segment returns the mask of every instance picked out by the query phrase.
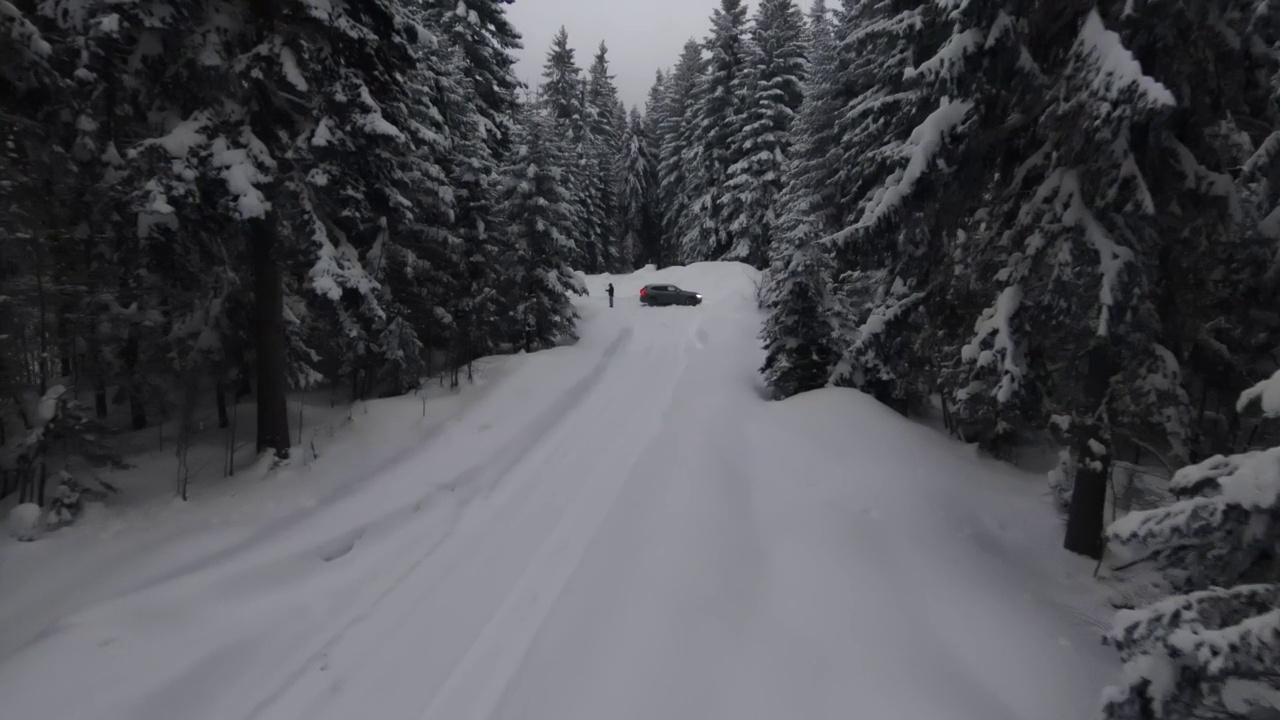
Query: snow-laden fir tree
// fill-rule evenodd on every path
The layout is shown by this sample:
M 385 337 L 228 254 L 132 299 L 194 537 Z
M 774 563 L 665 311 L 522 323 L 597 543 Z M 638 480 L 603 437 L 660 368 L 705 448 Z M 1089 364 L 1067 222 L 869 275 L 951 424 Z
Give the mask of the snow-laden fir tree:
M 836 230 L 831 184 L 840 141 L 834 134 L 835 37 L 824 1 L 816 0 L 810 12 L 809 39 L 809 72 L 803 87 L 803 100 L 792 130 L 793 142 L 791 155 L 787 163 L 784 190 L 773 199 L 773 211 L 778 219 L 776 235 L 770 245 L 770 264 L 763 280 L 761 306 L 769 313 L 761 332 L 767 357 L 760 371 L 775 396 L 781 398 L 826 386 L 835 360 L 828 293 L 831 278 L 830 255 L 820 241 Z
M 641 265 L 652 263 L 660 266 L 664 247 L 668 245 L 664 221 L 664 206 L 662 202 L 660 166 L 662 157 L 663 128 L 667 126 L 668 107 L 666 100 L 670 79 L 669 72 L 659 68 L 655 72 L 654 81 L 648 91 L 642 114 L 652 160 L 654 173 L 651 190 L 654 216 L 656 223 L 651 247 L 637 250 L 637 262 Z
M 658 149 L 658 194 L 663 233 L 659 267 L 678 263 L 683 259 L 681 239 L 699 223 L 695 206 L 703 180 L 703 169 L 699 117 L 701 79 L 707 67 L 700 44 L 691 39 L 684 45 L 679 61 L 665 82 L 659 124 L 654 128 Z
M 514 74 L 515 57 L 513 53 L 522 48 L 521 36 L 506 16 L 505 7 L 511 0 L 435 0 L 432 25 L 441 27 L 449 34 L 453 45 L 461 51 L 464 60 L 460 68 L 474 93 L 474 106 L 480 122 L 480 133 L 494 161 L 501 162 L 507 149 L 515 105 L 515 93 L 520 84 Z
M 1072 450 L 1056 476 L 1059 495 L 1070 507 L 1068 547 L 1091 553 L 1099 552 L 1108 465 L 1118 447 L 1156 447 L 1176 461 L 1188 459 L 1195 441 L 1187 369 L 1198 370 L 1196 359 L 1226 347 L 1210 328 L 1240 324 L 1230 310 L 1208 299 L 1243 298 L 1240 288 L 1256 288 L 1239 242 L 1234 220 L 1241 206 L 1231 174 L 1245 153 L 1223 153 L 1222 135 L 1247 146 L 1257 142 L 1235 124 L 1265 105 L 1250 106 L 1248 98 L 1257 97 L 1257 74 L 1236 93 L 1221 94 L 1217 78 L 1240 79 L 1234 68 L 1260 62 L 1253 49 L 1265 46 L 1267 35 L 1229 7 L 1180 6 L 1175 13 L 1148 7 L 1125 14 L 1120 8 L 1080 11 L 1070 35 L 1025 39 L 1024 47 L 1055 75 L 1042 85 L 1029 84 L 1019 102 L 1030 121 L 1000 144 L 1021 154 L 1009 158 L 1003 187 L 993 188 L 991 210 L 974 216 L 954 253 L 959 277 L 992 277 L 995 283 L 954 368 L 958 420 L 999 437 L 1012 424 L 1048 424 Z M 1205 73 L 1200 64 L 1159 60 L 1170 43 L 1221 64 L 1218 71 Z M 1191 29 L 1220 23 L 1250 41 L 1237 45 Z M 1218 270 L 1208 276 L 1185 265 L 1182 255 Z M 1024 27 L 1041 28 L 1049 16 L 1033 15 Z M 1231 376 L 1212 363 L 1199 365 L 1211 375 Z M 975 297 L 978 287 L 964 287 L 956 297 Z M 1229 276 L 1235 288 L 1211 290 Z M 1131 31 L 1139 19 L 1150 31 Z
M 733 148 L 729 154 L 737 160 L 727 171 L 724 200 L 724 218 L 735 243 L 723 259 L 742 261 L 763 269 L 767 258 L 769 243 L 776 229 L 777 219 L 774 213 L 774 203 L 782 187 L 785 163 L 791 148 L 791 125 L 802 98 L 801 86 L 805 71 L 804 16 L 793 0 L 762 0 L 752 23 L 746 68 L 742 75 L 743 93 L 743 125 L 731 140 Z
M 622 233 L 620 246 L 625 254 L 620 263 L 620 270 L 629 271 L 646 264 L 658 262 L 661 241 L 659 213 L 657 205 L 657 167 L 654 156 L 652 136 L 646 121 L 637 108 L 633 108 L 623 137 L 617 172 L 621 186 L 619 202 Z
M 576 52 L 568 43 L 567 30 L 562 26 L 553 38 L 551 46 L 547 53 L 542 72 L 543 81 L 539 88 L 539 101 L 553 119 L 564 123 L 573 131 L 575 138 L 580 137 L 583 130 L 584 106 L 583 78 L 582 71 L 575 58 Z
M 462 288 L 448 308 L 454 330 L 449 351 L 452 383 L 458 383 L 460 369 L 465 366 L 470 379 L 471 363 L 480 357 L 495 353 L 514 336 L 512 329 L 504 320 L 511 317 L 511 300 L 501 293 L 506 236 L 498 212 L 499 171 L 488 140 L 487 122 L 480 110 L 480 96 L 465 72 L 456 71 L 449 74 L 457 83 L 443 86 L 458 93 L 454 97 L 443 96 L 439 106 L 447 125 L 454 129 L 447 158 L 455 206 L 453 234 L 458 239 Z M 455 47 L 450 54 L 450 62 L 455 68 L 468 62 L 460 49 Z
M 711 35 L 706 41 L 708 52 L 706 71 L 698 82 L 696 119 L 697 143 L 685 148 L 682 162 L 696 170 L 686 191 L 693 203 L 688 224 L 680 228 L 681 257 L 684 263 L 724 258 L 736 245 L 730 225 L 733 219 L 727 215 L 726 196 L 730 169 L 740 158 L 736 156 L 735 138 L 745 126 L 745 94 L 747 90 L 748 35 L 746 25 L 747 7 L 741 0 L 721 0 L 720 6 L 713 11 Z
M 553 39 L 543 67 L 543 82 L 537 89 L 536 109 L 557 124 L 559 130 L 549 139 L 559 146 L 554 155 L 560 163 L 561 183 L 568 194 L 567 207 L 572 223 L 570 234 L 574 241 L 574 254 L 568 259 L 573 266 L 589 272 L 597 271 L 601 267 L 600 242 L 604 220 L 592 180 L 593 174 L 587 151 L 591 143 L 587 120 L 588 79 L 577 64 L 575 50 L 569 46 L 567 31 L 562 27 Z
M 508 235 L 504 262 L 511 271 L 504 289 L 511 299 L 516 346 L 528 351 L 542 349 L 575 337 L 576 312 L 570 301 L 570 294 L 585 294 L 585 288 L 568 263 L 575 253 L 570 195 L 563 183 L 565 162 L 563 146 L 556 136 L 562 126 L 556 119 L 535 108 L 523 108 L 518 121 L 516 139 L 509 161 L 503 171 L 501 213 Z
M 307 182 L 295 185 L 302 207 L 310 211 L 300 231 L 313 233 L 320 250 L 310 273 L 311 286 L 337 304 L 338 317 L 351 334 L 344 338 L 344 374 L 351 373 L 357 398 L 378 390 L 399 393 L 416 386 L 425 369 L 423 348 L 445 352 L 457 330 L 447 308 L 464 292 L 459 242 L 452 232 L 455 210 L 445 159 L 454 130 L 445 123 L 446 103 L 456 102 L 459 94 L 447 72 L 444 40 L 425 28 L 427 17 L 408 9 L 386 21 L 403 23 L 399 36 L 410 31 L 412 43 L 396 42 L 382 41 L 384 76 L 341 79 L 331 91 L 338 103 L 319 109 L 317 134 L 311 138 L 312 155 L 318 163 L 307 171 Z
M 1195 718 L 1271 717 L 1280 711 L 1280 541 L 1280 446 L 1228 456 L 1219 455 L 1177 471 L 1170 486 L 1176 500 L 1165 507 L 1132 513 L 1110 526 L 1107 537 L 1119 558 L 1154 568 L 1176 595 L 1142 608 L 1119 611 L 1107 639 L 1120 653 L 1125 664 L 1122 681 L 1104 694 L 1104 716 L 1110 720 L 1188 720 Z M 1237 409 L 1259 404 L 1265 416 L 1280 417 L 1280 376 L 1280 372 L 1242 394 Z
M 185 48 L 166 62 L 188 73 L 169 72 L 174 87 L 152 113 L 160 133 L 128 152 L 144 231 L 179 233 L 205 226 L 185 227 L 201 213 L 242 230 L 221 235 L 245 241 L 222 255 L 242 264 L 245 290 L 256 305 L 252 347 L 258 374 L 260 445 L 281 449 L 288 447 L 284 390 L 314 382 L 335 362 L 344 365 L 354 387 L 381 374 L 382 364 L 398 365 L 396 385 L 417 370 L 404 365 L 422 344 L 423 331 L 437 335 L 430 323 L 448 282 L 423 275 L 422 257 L 449 241 L 443 237 L 452 218 L 446 175 L 437 160 L 446 148 L 446 135 L 430 102 L 440 70 L 433 54 L 416 51 L 414 46 L 434 43 L 420 15 L 396 3 L 375 1 L 350 12 L 334 11 L 317 23 L 304 3 L 240 4 L 220 8 L 227 32 L 205 35 L 201 13 L 184 16 L 157 43 Z M 393 345 L 377 337 L 399 318 L 411 321 L 398 323 Z
M 913 74 L 917 61 L 931 56 L 922 39 L 938 33 L 922 34 L 931 17 L 929 2 L 877 1 L 846 6 L 837 29 L 835 134 L 840 138 L 841 161 L 833 185 L 840 198 L 840 230 L 832 236 L 837 280 L 833 296 L 837 347 L 840 357 L 834 381 L 865 390 L 902 411 L 922 400 L 924 382 L 907 370 L 924 365 L 916 350 L 915 335 L 926 323 L 921 312 L 926 295 L 920 279 L 929 271 L 928 242 L 931 238 L 911 206 L 926 193 L 928 171 L 945 169 L 934 163 L 951 133 L 968 118 L 968 104 L 946 100 L 935 105 L 926 84 Z
M 591 254 L 599 259 L 596 267 L 584 268 L 590 272 L 618 271 L 630 264 L 629 253 L 620 246 L 622 229 L 620 223 L 618 194 L 620 186 L 616 172 L 626 120 L 610 70 L 606 44 L 601 42 L 588 73 L 584 107 L 584 134 L 581 154 L 586 184 L 582 191 L 589 197 L 588 210 L 591 221 L 589 241 L 598 248 Z

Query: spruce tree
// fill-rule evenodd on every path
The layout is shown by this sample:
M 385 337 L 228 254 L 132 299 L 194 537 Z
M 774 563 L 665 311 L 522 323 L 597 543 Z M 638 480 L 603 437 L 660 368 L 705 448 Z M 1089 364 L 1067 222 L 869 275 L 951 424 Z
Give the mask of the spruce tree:
M 696 224 L 695 206 L 702 180 L 701 148 L 698 118 L 700 103 L 701 79 L 706 67 L 700 44 L 691 39 L 684 46 L 678 63 L 667 80 L 661 114 L 661 123 L 655 130 L 658 147 L 659 181 L 659 205 L 662 213 L 663 239 L 659 267 L 676 264 L 683 259 L 682 239 Z
M 709 51 L 706 73 L 701 77 L 698 90 L 696 119 L 697 144 L 686 148 L 683 159 L 696 173 L 688 190 L 694 203 L 686 225 L 680 229 L 681 258 L 686 262 L 720 259 L 734 249 L 735 243 L 726 201 L 729 170 L 740 158 L 736 156 L 735 138 L 745 125 L 745 95 L 747 87 L 748 38 L 746 34 L 746 7 L 742 0 L 721 0 L 720 7 L 713 11 L 711 35 L 706 44 Z
M 763 269 L 768 255 L 768 246 L 777 226 L 774 203 L 782 187 L 785 163 L 791 149 L 791 125 L 802 98 L 802 84 L 805 70 L 804 17 L 793 0 L 762 0 L 753 22 L 746 70 L 743 74 L 743 126 L 731 140 L 731 156 L 738 159 L 728 169 L 728 178 L 725 184 L 724 213 L 734 244 L 723 258 L 743 261 Z
M 436 0 L 432 23 L 445 29 L 453 43 L 462 53 L 463 61 L 460 68 L 474 93 L 474 107 L 480 122 L 479 132 L 491 156 L 498 162 L 502 161 L 507 150 L 519 83 L 514 73 L 515 58 L 513 53 L 522 48 L 521 36 L 506 16 L 505 6 L 510 0 Z
M 1280 666 L 1280 490 L 1280 446 L 1226 456 L 1219 455 L 1177 471 L 1169 485 L 1175 500 L 1166 506 L 1132 513 L 1111 525 L 1107 534 L 1113 551 L 1128 568 L 1136 564 L 1155 570 L 1162 586 L 1174 594 L 1153 604 L 1119 612 L 1106 641 L 1117 649 L 1125 663 L 1123 680 L 1105 693 L 1103 715 L 1110 720 L 1187 720 L 1194 718 L 1266 717 L 1265 712 L 1280 710 L 1280 681 L 1274 669 Z M 1258 404 L 1266 416 L 1280 417 L 1280 372 L 1243 393 L 1236 408 L 1242 410 Z
M 617 161 L 622 148 L 622 138 L 626 128 L 626 116 L 621 114 L 618 93 L 609 70 L 606 45 L 601 42 L 588 73 L 586 100 L 584 106 L 586 128 L 583 152 L 593 209 L 597 216 L 596 237 L 594 241 L 598 248 L 599 265 L 595 270 L 616 272 L 630 265 L 630 259 L 620 246 L 622 233 L 618 193 L 620 188 L 619 179 L 616 175 Z
M 575 139 L 582 136 L 584 111 L 583 82 L 582 72 L 575 59 L 575 50 L 568 45 L 567 30 L 562 26 L 553 39 L 551 47 L 548 51 L 542 74 L 543 82 L 539 89 L 539 99 L 551 117 L 573 131 Z
M 618 172 L 621 184 L 620 200 L 622 237 L 620 246 L 624 253 L 620 267 L 626 272 L 643 265 L 658 262 L 661 241 L 657 202 L 657 169 L 652 146 L 653 142 L 645 118 L 633 107 L 623 140 L 622 152 L 618 164 Z
M 575 338 L 576 314 L 568 294 L 585 294 L 585 288 L 568 263 L 575 253 L 570 195 L 563 183 L 567 160 L 560 156 L 565 151 L 555 137 L 561 126 L 554 117 L 530 108 L 522 110 L 512 156 L 503 173 L 502 215 L 508 231 L 506 264 L 512 271 L 505 289 L 513 299 L 513 325 L 518 346 L 529 352 Z
M 770 245 L 770 262 L 762 289 L 761 306 L 769 313 L 761 332 L 767 356 L 761 370 L 775 397 L 783 398 L 827 385 L 836 359 L 830 321 L 830 256 L 821 241 L 837 229 L 832 214 L 830 175 L 836 170 L 831 161 L 838 151 L 838 140 L 833 133 L 833 97 L 837 80 L 835 70 L 835 41 L 823 0 L 816 0 L 810 13 L 809 72 L 803 87 L 803 100 L 792 129 L 793 143 L 782 190 L 773 200 L 773 214 L 777 217 L 776 236 Z

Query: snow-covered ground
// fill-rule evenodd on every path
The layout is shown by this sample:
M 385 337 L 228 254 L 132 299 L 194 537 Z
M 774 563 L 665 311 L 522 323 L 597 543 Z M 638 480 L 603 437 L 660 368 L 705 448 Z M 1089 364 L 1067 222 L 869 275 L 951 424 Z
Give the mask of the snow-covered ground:
M 34 543 L 0 545 L 0 715 L 7 720 L 270 720 L 687 719 L 1081 720 L 1097 716 L 1099 692 L 1119 666 L 1098 640 L 1104 613 L 1087 579 L 1091 566 L 1060 551 L 1060 526 L 1045 497 L 1043 480 L 987 460 L 853 391 L 823 390 L 776 404 L 761 399 L 753 271 L 737 264 L 705 264 L 587 280 L 593 295 L 580 301 L 582 340 L 574 346 L 503 359 L 480 386 L 431 401 L 425 419 L 417 400 L 387 401 L 343 431 L 305 471 L 289 468 L 208 501 L 200 499 L 135 524 L 87 522 Z M 707 296 L 700 308 L 641 308 L 635 298 L 642 283 L 670 281 Z M 602 287 L 611 279 L 618 290 L 617 308 L 607 308 Z

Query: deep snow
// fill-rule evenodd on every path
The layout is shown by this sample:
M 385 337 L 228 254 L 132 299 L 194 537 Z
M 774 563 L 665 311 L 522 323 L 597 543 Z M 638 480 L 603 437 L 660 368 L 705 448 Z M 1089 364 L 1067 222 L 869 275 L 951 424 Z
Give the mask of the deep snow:
M 1119 666 L 1098 640 L 1104 613 L 1087 577 L 1091 566 L 1060 551 L 1060 528 L 1038 478 L 987 460 L 853 391 L 823 390 L 778 403 L 762 400 L 754 272 L 738 264 L 703 264 L 587 280 L 593 295 L 580 301 L 582 340 L 573 346 L 508 358 L 481 387 L 437 401 L 426 420 L 407 422 L 401 405 L 356 423 L 302 478 L 274 478 L 205 508 L 197 501 L 176 510 L 187 520 L 113 529 L 108 537 L 70 528 L 85 554 L 62 565 L 31 562 L 55 539 L 0 545 L 0 625 L 22 624 L 0 636 L 0 715 L 7 720 L 346 720 L 365 716 L 381 720 L 745 718 L 1075 720 L 1097 716 L 1099 692 Z M 660 280 L 705 294 L 702 307 L 642 308 L 635 299 L 640 285 Z M 607 308 L 602 286 L 613 281 L 618 307 Z

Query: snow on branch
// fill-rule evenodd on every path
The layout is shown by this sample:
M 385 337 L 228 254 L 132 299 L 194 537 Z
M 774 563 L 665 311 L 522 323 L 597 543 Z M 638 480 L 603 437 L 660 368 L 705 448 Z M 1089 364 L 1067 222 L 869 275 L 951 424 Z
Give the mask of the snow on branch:
M 1000 381 L 995 393 L 995 399 L 1002 404 L 1009 402 L 1021 385 L 1025 370 L 1021 351 L 1012 328 L 1012 317 L 1017 311 L 1022 299 L 1022 292 L 1020 286 L 1012 285 L 1005 288 L 998 297 L 994 306 L 986 308 L 974 327 L 975 337 L 961 349 L 962 359 L 975 364 L 978 368 L 999 367 Z M 983 348 L 984 343 L 990 338 L 991 348 Z
M 52 53 L 52 46 L 44 40 L 36 26 L 27 20 L 22 13 L 8 0 L 0 0 L 0 28 L 8 24 L 10 40 L 18 47 L 24 46 L 33 54 L 41 58 L 48 58 Z
M 1097 332 L 1098 337 L 1106 337 L 1110 331 L 1110 316 L 1117 292 L 1121 269 L 1134 258 L 1132 250 L 1119 244 L 1091 211 L 1084 198 L 1078 172 L 1074 169 L 1059 168 L 1051 172 L 1037 191 L 1035 197 L 1024 209 L 1021 221 L 1026 222 L 1030 220 L 1030 213 L 1050 202 L 1059 214 L 1064 225 L 1077 228 L 1083 232 L 1085 239 L 1096 250 L 1098 257 L 1098 267 L 1101 277 L 1098 299 L 1100 305 Z
M 234 197 L 237 214 L 242 219 L 264 218 L 271 206 L 257 185 L 270 180 L 269 176 L 259 169 L 250 149 L 233 147 L 225 138 L 220 137 L 214 140 L 211 150 L 211 162 L 213 166 L 220 169 L 228 191 Z
M 1277 706 L 1277 674 L 1280 658 L 1280 584 L 1252 584 L 1226 589 L 1218 588 L 1177 596 L 1140 609 L 1120 611 L 1105 641 L 1118 649 L 1125 662 L 1122 682 L 1104 692 L 1104 717 L 1113 720 L 1270 717 L 1254 711 Z
M 1111 102 L 1120 101 L 1126 92 L 1135 91 L 1150 104 L 1158 106 L 1175 106 L 1176 101 L 1172 93 L 1158 81 L 1144 73 L 1140 63 L 1124 45 L 1118 34 L 1106 28 L 1101 17 L 1095 8 L 1088 14 L 1076 42 L 1075 52 L 1091 65 L 1095 73 L 1091 83 L 1092 89 L 1101 97 Z
M 885 186 L 878 190 L 868 204 L 856 227 L 862 228 L 873 226 L 891 214 L 910 196 L 919 181 L 934 163 L 935 158 L 943 147 L 949 134 L 961 127 L 968 119 L 973 106 L 972 101 L 954 101 L 944 98 L 939 107 L 915 128 L 899 152 L 908 159 L 906 166 L 891 176 Z
M 1178 470 L 1170 484 L 1170 490 L 1182 499 L 1166 507 L 1132 513 L 1112 523 L 1107 533 L 1112 548 L 1122 560 L 1150 562 L 1161 569 L 1174 587 L 1180 590 L 1216 585 L 1230 585 L 1240 581 L 1268 553 L 1274 550 L 1276 533 L 1280 530 L 1280 447 L 1228 456 L 1218 455 Z
M 954 35 L 941 47 L 935 55 L 914 68 L 908 67 L 904 69 L 903 77 L 907 80 L 920 79 L 933 82 L 940 76 L 959 72 L 965 59 L 984 45 L 985 38 L 982 32 L 974 27 Z
M 1272 417 L 1280 416 L 1280 371 L 1278 371 L 1269 378 L 1256 384 L 1242 393 L 1237 402 L 1237 412 L 1242 412 L 1253 403 L 1257 401 L 1263 414 Z

